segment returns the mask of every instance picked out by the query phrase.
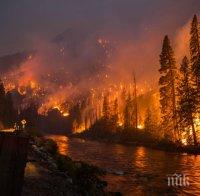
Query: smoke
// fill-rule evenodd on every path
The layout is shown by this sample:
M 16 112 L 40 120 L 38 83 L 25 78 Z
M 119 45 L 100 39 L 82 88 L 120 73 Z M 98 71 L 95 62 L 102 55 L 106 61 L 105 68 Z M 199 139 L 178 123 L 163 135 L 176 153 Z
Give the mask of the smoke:
M 189 46 L 190 36 L 191 20 L 188 22 L 182 27 L 178 30 L 175 36 L 175 41 L 174 39 L 175 47 L 175 53 L 176 59 L 178 64 L 180 64 L 182 60 L 185 57 L 183 56 L 188 56 L 189 58 Z
M 36 55 L 30 55 L 29 58 L 16 69 L 6 73 L 8 79 L 10 74 L 10 79 L 8 83 L 12 82 L 14 86 L 18 88 L 22 94 L 27 92 L 26 87 L 30 87 L 39 98 L 41 103 L 39 111 L 43 113 L 50 108 L 61 105 L 67 101 L 74 100 L 78 97 L 87 93 L 94 89 L 100 92 L 110 88 L 111 85 L 116 85 L 133 83 L 133 74 L 135 75 L 138 87 L 138 92 L 144 93 L 157 87 L 159 65 L 158 64 L 159 53 L 161 49 L 161 44 L 162 37 L 159 29 L 149 27 L 141 28 L 145 30 L 140 34 L 140 39 L 135 39 L 134 35 L 126 34 L 125 38 L 121 33 L 109 30 L 109 33 L 104 29 L 100 31 L 83 29 L 77 26 L 69 29 L 56 36 L 50 41 L 46 41 L 42 39 L 37 39 L 32 42 L 32 46 L 37 49 Z M 172 38 L 178 64 L 181 60 L 188 52 L 190 22 L 188 22 L 177 30 L 175 34 Z M 158 48 L 158 41 L 160 45 Z
M 157 87 L 159 63 L 159 55 L 162 45 L 162 40 L 165 34 L 169 34 L 175 48 L 175 52 L 178 64 L 184 56 L 188 54 L 189 27 L 189 22 L 185 23 L 197 10 L 200 1 L 194 0 L 189 1 L 187 0 L 178 1 L 166 0 L 162 1 L 156 0 L 152 0 L 151 3 L 147 0 L 142 0 L 134 1 L 128 0 L 104 1 L 68 1 L 68 4 L 64 1 L 50 1 L 31 1 L 27 3 L 20 1 L 18 3 L 17 13 L 13 11 L 16 7 L 10 2 L 5 3 L 7 7 L 12 11 L 10 18 L 15 18 L 15 24 L 8 19 L 3 22 L 7 28 L 2 33 L 2 37 L 6 37 L 7 41 L 3 45 L 10 48 L 5 51 L 16 50 L 24 50 L 21 48 L 36 49 L 38 54 L 29 57 L 27 61 L 23 63 L 17 68 L 6 74 L 9 83 L 14 83 L 13 87 L 19 88 L 21 93 L 27 93 L 27 86 L 30 86 L 33 92 L 41 101 L 41 112 L 67 101 L 71 101 L 93 89 L 101 92 L 113 85 L 123 83 L 127 84 L 133 81 L 133 73 L 135 74 L 138 86 L 138 91 L 145 92 Z M 14 32 L 12 28 L 15 28 L 18 39 L 14 42 L 10 32 Z M 8 14 L 0 11 L 0 14 Z

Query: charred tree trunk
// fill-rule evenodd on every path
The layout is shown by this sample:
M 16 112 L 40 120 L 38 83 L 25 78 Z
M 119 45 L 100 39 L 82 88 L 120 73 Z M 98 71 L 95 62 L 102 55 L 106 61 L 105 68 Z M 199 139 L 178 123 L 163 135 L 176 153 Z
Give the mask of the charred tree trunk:
M 136 81 L 135 74 L 133 71 L 133 81 L 134 89 L 134 93 L 135 103 L 134 101 L 135 105 L 134 103 L 135 107 L 135 129 L 137 129 L 138 125 L 138 112 L 137 97 L 137 86 Z
M 191 114 L 191 120 L 192 132 L 193 138 L 194 146 L 197 146 L 197 141 L 196 132 L 194 124 L 193 116 Z
M 174 136 L 174 141 L 176 141 L 180 139 L 179 137 L 178 139 L 178 129 L 177 116 L 176 101 L 176 95 L 175 88 L 176 90 L 175 83 L 175 77 L 173 72 L 171 69 L 171 77 L 173 78 L 172 85 L 172 100 L 173 104 L 172 102 L 173 112 L 173 120 Z

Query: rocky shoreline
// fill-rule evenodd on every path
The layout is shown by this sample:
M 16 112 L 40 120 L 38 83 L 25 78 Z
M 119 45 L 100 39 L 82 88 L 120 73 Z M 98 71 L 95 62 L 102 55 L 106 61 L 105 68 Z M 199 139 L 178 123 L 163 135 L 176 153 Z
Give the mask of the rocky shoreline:
M 35 137 L 31 138 L 29 151 L 28 156 L 28 160 L 25 171 L 23 191 L 21 196 L 49 196 L 78 196 L 82 195 L 85 196 L 96 195 L 103 196 L 122 195 L 118 193 L 107 192 L 103 189 L 107 186 L 107 182 L 100 180 L 98 176 L 105 174 L 102 170 L 94 166 L 89 165 L 83 162 L 76 162 L 70 159 L 69 157 L 61 155 L 57 152 L 57 146 L 55 142 L 51 140 L 45 139 L 42 137 Z

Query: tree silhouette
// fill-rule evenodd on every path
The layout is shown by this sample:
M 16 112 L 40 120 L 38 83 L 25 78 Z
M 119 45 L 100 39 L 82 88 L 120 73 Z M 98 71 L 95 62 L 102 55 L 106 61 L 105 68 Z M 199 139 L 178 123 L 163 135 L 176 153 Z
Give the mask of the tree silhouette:
M 176 64 L 173 50 L 170 44 L 170 40 L 169 40 L 168 36 L 165 36 L 163 43 L 162 51 L 160 55 L 160 63 L 161 67 L 159 70 L 161 76 L 159 80 L 160 90 L 160 99 L 162 118 L 162 129 L 163 127 L 165 137 L 166 137 L 175 141 L 178 139 L 177 136 L 177 124 L 176 103 L 175 86 L 176 74 L 177 70 L 176 69 Z

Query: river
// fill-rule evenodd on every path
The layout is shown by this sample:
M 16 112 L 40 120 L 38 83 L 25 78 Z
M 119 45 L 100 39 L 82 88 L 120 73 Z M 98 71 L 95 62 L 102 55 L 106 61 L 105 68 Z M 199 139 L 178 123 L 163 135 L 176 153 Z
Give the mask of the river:
M 166 152 L 140 147 L 127 146 L 116 144 L 110 144 L 75 138 L 69 138 L 65 136 L 52 135 L 48 137 L 56 141 L 59 147 L 59 153 L 70 156 L 74 160 L 81 160 L 100 167 L 108 171 L 108 173 L 104 178 L 108 183 L 108 190 L 114 191 L 118 191 L 128 196 L 137 195 L 200 195 L 200 156 L 196 156 L 184 154 L 179 154 Z M 186 185 L 182 182 L 181 186 L 168 186 L 168 177 L 174 174 L 181 174 L 186 176 L 181 179 L 187 181 Z

